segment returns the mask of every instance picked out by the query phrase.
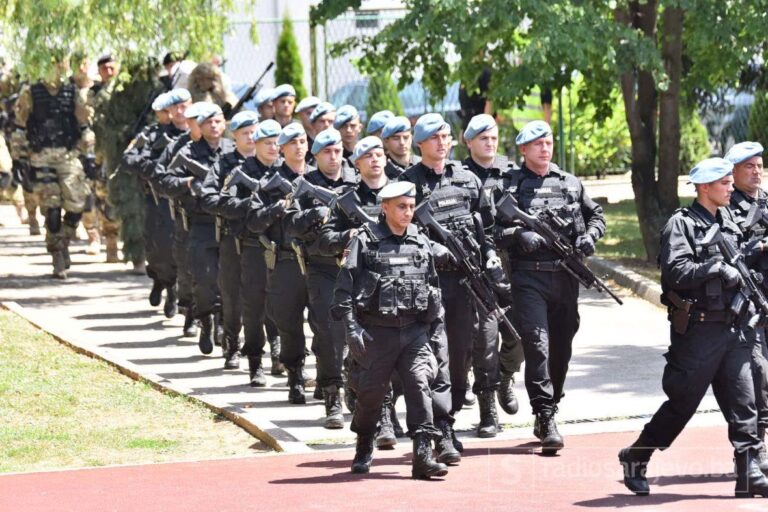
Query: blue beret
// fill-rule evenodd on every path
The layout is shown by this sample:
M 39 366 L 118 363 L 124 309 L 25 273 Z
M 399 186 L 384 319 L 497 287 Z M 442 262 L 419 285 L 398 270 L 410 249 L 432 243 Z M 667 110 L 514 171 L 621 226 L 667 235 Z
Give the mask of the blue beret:
M 724 158 L 735 165 L 755 156 L 762 155 L 764 148 L 759 142 L 746 141 L 733 145 L 727 153 Z
M 233 132 L 241 128 L 244 128 L 258 123 L 258 116 L 255 112 L 249 111 L 241 111 L 234 115 L 230 121 L 230 128 Z
M 310 122 L 314 123 L 316 119 L 327 113 L 336 111 L 335 107 L 330 103 L 326 102 L 322 102 L 317 104 L 314 110 L 310 116 Z
M 300 113 L 308 109 L 316 107 L 321 101 L 318 97 L 314 96 L 310 96 L 301 100 L 296 107 L 295 110 L 296 113 Z
M 355 118 L 359 117 L 358 110 L 354 106 L 350 105 L 343 105 L 337 110 L 336 117 L 333 124 L 334 128 L 339 129 L 347 123 L 351 121 Z
M 711 183 L 731 174 L 733 170 L 733 163 L 723 158 L 715 157 L 717 158 L 709 158 L 701 161 L 689 172 L 689 183 L 698 184 L 704 184 Z
M 517 145 L 523 145 L 538 139 L 552 134 L 552 130 L 546 122 L 539 120 L 528 122 L 518 134 L 515 141 Z
M 274 100 L 274 89 L 261 89 L 256 95 L 254 99 L 254 103 L 257 108 L 265 103 Z
M 481 133 L 493 128 L 493 127 L 497 126 L 495 119 L 491 116 L 487 114 L 480 114 L 471 118 L 471 119 L 464 133 L 464 140 L 471 140 Z
M 169 92 L 164 92 L 157 96 L 153 102 L 151 107 L 153 111 L 159 111 L 164 110 L 168 108 L 167 104 Z
M 414 127 L 414 143 L 420 143 L 446 128 L 450 129 L 449 125 L 439 113 L 428 113 L 420 116 Z
M 362 156 L 367 153 L 373 149 L 378 148 L 383 148 L 382 141 L 378 137 L 374 136 L 367 136 L 357 142 L 354 148 L 352 155 L 350 156 L 350 160 L 354 163 Z
M 386 122 L 385 126 L 383 127 L 381 135 L 382 139 L 387 138 L 399 133 L 411 130 L 411 126 L 410 122 L 408 118 L 403 116 L 398 116 L 392 118 Z
M 390 183 L 383 187 L 377 197 L 381 200 L 391 199 L 403 196 L 410 197 L 416 197 L 416 188 L 414 183 L 403 181 L 399 182 Z
M 256 129 L 251 136 L 252 141 L 257 141 L 266 138 L 279 136 L 281 132 L 281 127 L 279 123 L 274 120 L 269 119 L 263 121 L 259 123 Z
M 184 114 L 187 119 L 191 119 L 195 118 L 196 119 L 200 112 L 200 108 L 206 104 L 206 102 L 196 102 L 191 105 L 186 109 Z
M 288 84 L 282 84 L 274 89 L 272 97 L 273 100 L 280 98 L 284 96 L 291 96 L 296 97 L 296 93 L 295 89 L 292 85 Z
M 395 117 L 394 113 L 388 110 L 384 110 L 375 113 L 372 115 L 368 123 L 366 131 L 369 135 L 370 134 L 377 132 L 383 129 L 387 122 L 394 117 Z
M 335 128 L 329 128 L 322 131 L 315 137 L 311 150 L 312 154 L 316 154 L 323 150 L 325 147 L 341 143 L 341 135 Z
M 217 104 L 208 102 L 203 102 L 199 107 L 197 118 L 198 124 L 202 124 L 207 120 L 217 115 L 223 114 L 222 110 Z
M 166 109 L 174 105 L 185 102 L 191 99 L 191 94 L 187 89 L 183 88 L 175 88 L 169 92 L 167 97 L 166 104 Z
M 297 137 L 306 133 L 301 123 L 296 122 L 292 122 L 285 126 L 282 130 L 279 136 L 278 141 L 278 145 L 283 145 L 289 142 Z

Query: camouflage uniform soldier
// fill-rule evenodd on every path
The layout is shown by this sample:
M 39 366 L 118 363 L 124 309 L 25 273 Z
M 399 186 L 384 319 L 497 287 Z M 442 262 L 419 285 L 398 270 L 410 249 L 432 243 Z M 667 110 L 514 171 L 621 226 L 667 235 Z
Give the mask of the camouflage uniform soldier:
M 90 181 L 92 194 L 83 216 L 83 224 L 88 234 L 89 247 L 85 250 L 87 254 L 96 255 L 100 253 L 102 235 L 106 240 L 107 253 L 106 258 L 107 263 L 117 263 L 121 261 L 118 255 L 118 239 L 120 224 L 111 211 L 108 201 L 107 177 L 105 172 L 104 131 L 110 129 L 105 122 L 103 113 L 104 107 L 110 100 L 115 84 L 114 78 L 119 70 L 119 65 L 109 54 L 98 59 L 98 68 L 101 80 L 88 89 L 82 88 L 80 94 L 84 93 L 89 125 L 93 131 L 89 132 L 89 137 L 94 137 L 94 154 L 86 156 L 84 163 L 86 174 Z
M 25 130 L 30 149 L 29 158 L 34 184 L 34 191 L 39 195 L 41 208 L 46 219 L 46 248 L 52 256 L 54 277 L 65 280 L 69 261 L 68 246 L 80 221 L 89 189 L 79 156 L 78 144 L 81 139 L 81 126 L 87 122 L 87 111 L 78 94 L 75 85 L 66 81 L 60 64 L 54 79 L 38 82 L 23 89 L 15 106 L 17 126 Z

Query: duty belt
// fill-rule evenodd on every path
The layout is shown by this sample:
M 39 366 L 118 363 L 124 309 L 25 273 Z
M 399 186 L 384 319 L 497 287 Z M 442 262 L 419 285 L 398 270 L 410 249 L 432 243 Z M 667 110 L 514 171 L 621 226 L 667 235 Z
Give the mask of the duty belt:
M 391 317 L 387 317 L 366 313 L 362 313 L 360 316 L 360 320 L 362 324 L 384 327 L 397 327 L 402 328 L 413 324 L 417 322 L 419 318 L 419 314 L 408 314 Z
M 733 318 L 732 314 L 728 311 L 710 311 L 694 309 L 691 318 L 693 322 L 710 323 L 729 323 Z
M 338 259 L 333 256 L 318 256 L 310 255 L 308 258 L 308 262 L 312 265 L 322 265 L 338 267 Z
M 512 270 L 538 271 L 547 272 L 556 272 L 564 270 L 561 265 L 562 260 L 536 261 L 528 261 L 514 260 L 509 263 Z
M 298 255 L 292 250 L 288 250 L 280 248 L 276 251 L 276 258 L 278 261 L 283 260 L 296 260 Z
M 187 218 L 190 223 L 199 224 L 212 224 L 216 221 L 213 216 L 207 214 L 195 213 L 185 213 Z

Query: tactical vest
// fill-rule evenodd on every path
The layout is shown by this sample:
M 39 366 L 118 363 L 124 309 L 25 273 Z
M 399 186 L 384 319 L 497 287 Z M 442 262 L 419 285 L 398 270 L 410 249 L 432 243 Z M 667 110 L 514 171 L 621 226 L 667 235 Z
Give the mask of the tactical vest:
M 427 312 L 430 304 L 430 287 L 428 282 L 430 270 L 431 255 L 424 238 L 420 236 L 418 244 L 408 243 L 399 244 L 391 237 L 380 241 L 374 240 L 369 241 L 362 255 L 366 271 L 361 276 L 355 293 L 357 310 L 361 313 L 387 318 L 417 315 Z
M 27 123 L 27 136 L 32 150 L 37 152 L 45 148 L 55 148 L 64 147 L 68 149 L 74 149 L 81 135 L 78 122 L 75 116 L 75 84 L 63 84 L 54 97 L 42 83 L 36 83 L 30 87 L 33 103 L 33 107 Z
M 566 222 L 560 232 L 573 242 L 577 237 L 586 233 L 586 225 L 581 210 L 581 206 L 578 195 L 579 187 L 569 187 L 567 183 L 568 175 L 558 172 L 553 176 L 547 176 L 539 187 L 533 179 L 526 179 L 521 169 L 515 169 L 508 172 L 513 184 L 509 189 L 516 198 L 521 208 L 528 213 L 535 215 L 546 209 L 550 209 L 560 218 Z

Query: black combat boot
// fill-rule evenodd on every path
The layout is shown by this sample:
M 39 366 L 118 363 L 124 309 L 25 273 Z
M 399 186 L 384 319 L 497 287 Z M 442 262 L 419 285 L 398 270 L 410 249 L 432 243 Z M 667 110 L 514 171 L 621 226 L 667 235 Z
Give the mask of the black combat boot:
M 396 402 L 399 397 L 396 395 L 393 396 L 392 404 L 389 406 L 390 416 L 393 428 L 393 431 L 396 438 L 402 438 L 406 435 L 401 425 L 397 416 L 396 409 Z
M 240 365 L 240 353 L 239 340 L 237 336 L 225 336 L 226 341 L 225 345 L 226 345 L 224 369 L 239 369 Z
M 555 411 L 541 411 L 538 415 L 538 436 L 541 442 L 543 455 L 553 455 L 564 446 L 563 437 L 559 434 L 554 417 Z
M 281 348 L 281 344 L 280 337 L 278 336 L 273 339 L 269 340 L 270 349 L 271 365 L 271 375 L 277 376 L 285 374 L 285 368 L 283 364 L 279 361 L 279 356 Z
M 358 435 L 356 443 L 356 452 L 351 467 L 351 472 L 355 474 L 365 474 L 369 472 L 372 461 L 374 439 L 374 435 Z
M 287 368 L 289 393 L 288 400 L 290 404 L 306 404 L 306 398 L 304 394 L 305 389 L 304 386 L 304 379 L 302 374 L 303 366 L 296 368 Z
M 177 298 L 177 294 L 175 285 L 166 287 L 166 296 L 164 305 L 163 310 L 166 318 L 173 318 L 178 313 Z
M 223 342 L 224 334 L 221 316 L 220 312 L 213 314 L 213 327 L 214 325 L 213 334 L 213 340 L 215 346 L 222 346 Z
M 480 421 L 477 427 L 477 436 L 481 438 L 489 438 L 496 437 L 499 430 L 498 415 L 495 406 L 495 389 L 481 391 L 479 395 Z
M 757 432 L 758 436 L 762 442 L 761 446 L 756 455 L 757 462 L 762 472 L 768 476 L 768 452 L 765 445 L 765 434 L 766 426 L 758 426 Z
M 189 310 L 185 314 L 185 320 L 183 328 L 183 337 L 193 337 L 197 336 L 198 332 L 198 323 L 191 314 Z
M 647 496 L 650 491 L 646 474 L 647 470 L 647 465 L 654 450 L 648 443 L 644 441 L 642 436 L 630 446 L 621 450 L 618 455 L 619 461 L 623 468 L 623 477 L 624 485 L 632 492 L 640 496 Z
M 149 295 L 149 302 L 151 306 L 155 307 L 159 305 L 161 301 L 162 296 L 163 286 L 159 281 L 155 280 Z
M 736 469 L 736 477 L 735 496 L 738 498 L 744 498 L 757 496 L 768 497 L 768 479 L 759 468 L 755 454 L 748 450 L 745 452 L 735 454 Z
M 513 415 L 517 413 L 519 409 L 518 401 L 514 392 L 514 385 L 515 383 L 514 374 L 507 374 L 503 373 L 501 379 L 500 387 L 498 391 L 498 402 L 502 409 L 508 414 Z
M 440 477 L 444 476 L 448 473 L 448 469 L 446 465 L 433 459 L 432 447 L 429 434 L 421 432 L 414 435 L 413 445 L 412 478 L 417 479 L 428 479 L 431 477 Z
M 455 434 L 450 423 L 446 420 L 442 420 L 435 425 L 441 432 L 441 434 L 435 436 L 435 447 L 438 454 L 437 458 L 438 462 L 449 464 L 456 464 L 460 462 L 461 458 L 460 452 L 455 446 L 453 441 Z
M 247 357 L 249 365 L 249 369 L 250 387 L 265 387 L 267 383 L 261 363 L 261 357 L 248 355 Z
M 206 355 L 211 354 L 213 350 L 213 315 L 205 315 L 200 320 L 201 329 L 200 330 L 198 346 L 199 345 L 200 352 Z
M 324 423 L 324 428 L 329 429 L 340 429 L 344 428 L 344 420 L 341 402 L 340 391 L 336 385 L 332 385 L 322 388 L 324 397 L 326 417 Z
M 61 279 L 67 279 L 66 265 L 63 251 L 58 250 L 51 253 L 53 266 L 53 270 L 52 274 L 54 278 Z
M 397 443 L 397 439 L 394 433 L 393 426 L 391 420 L 390 405 L 386 401 L 382 405 L 378 430 L 376 437 L 376 447 L 381 450 L 387 450 L 394 449 L 394 447 Z

